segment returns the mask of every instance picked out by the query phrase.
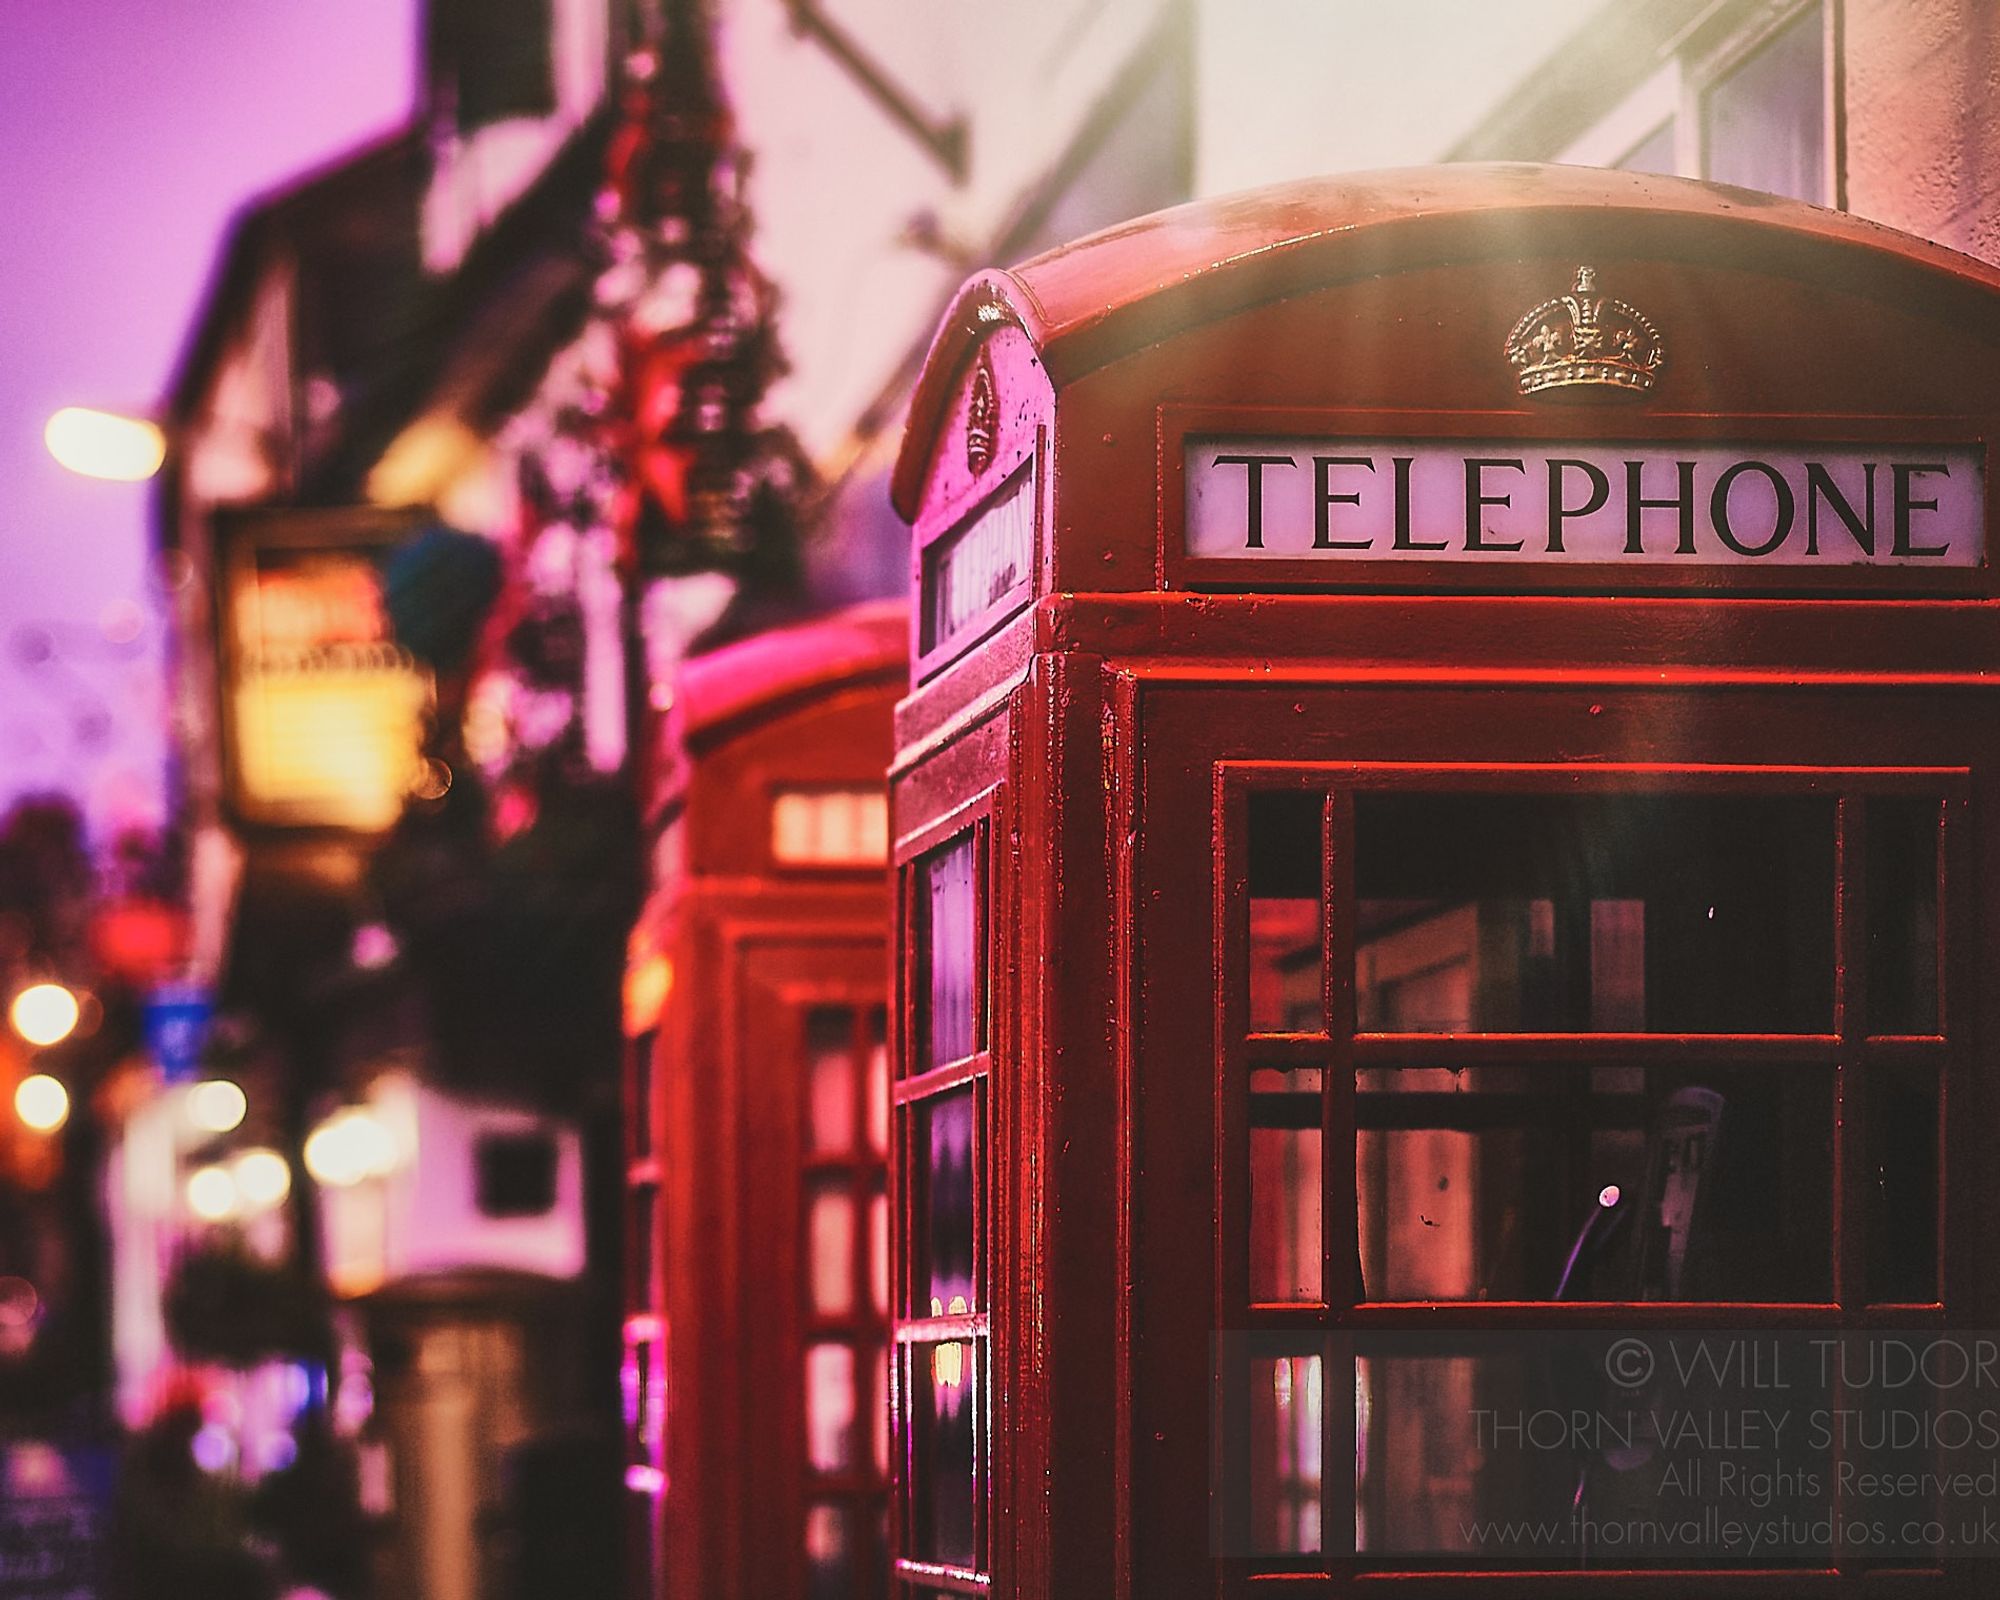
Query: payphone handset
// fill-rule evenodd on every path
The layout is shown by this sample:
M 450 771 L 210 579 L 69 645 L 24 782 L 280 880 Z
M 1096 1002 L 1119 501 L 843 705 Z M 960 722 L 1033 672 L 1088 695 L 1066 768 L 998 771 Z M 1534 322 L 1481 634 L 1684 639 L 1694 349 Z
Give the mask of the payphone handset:
M 1717 1160 L 1726 1101 L 1720 1093 L 1704 1087 L 1686 1086 L 1669 1095 L 1656 1120 L 1649 1157 L 1637 1268 L 1636 1299 L 1684 1299 L 1692 1237 L 1703 1213 L 1703 1201 L 1709 1187 L 1705 1180 Z

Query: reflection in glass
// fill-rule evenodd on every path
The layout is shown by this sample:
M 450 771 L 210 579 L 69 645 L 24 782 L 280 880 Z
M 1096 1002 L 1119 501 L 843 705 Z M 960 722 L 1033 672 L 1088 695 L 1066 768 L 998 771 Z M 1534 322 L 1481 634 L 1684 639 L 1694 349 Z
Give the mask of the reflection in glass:
M 813 1185 L 808 1204 L 809 1297 L 812 1313 L 825 1317 L 846 1315 L 852 1310 L 855 1275 L 855 1210 L 845 1180 Z
M 1322 1549 L 1322 1478 L 1324 1406 L 1322 1356 L 1314 1355 L 1249 1360 L 1250 1548 L 1259 1554 L 1310 1554 Z
M 978 1565 L 974 1513 L 976 1486 L 973 1404 L 978 1378 L 975 1344 L 966 1340 L 929 1345 L 912 1345 L 908 1353 L 913 1365 L 913 1427 L 915 1458 L 913 1552 L 917 1557 L 969 1568 Z
M 1868 1180 L 1868 1299 L 1880 1303 L 1930 1303 L 1938 1300 L 1939 1102 L 1937 1077 L 1927 1072 L 1872 1069 L 1867 1086 L 1865 1138 Z
M 853 1014 L 844 1008 L 816 1007 L 808 1018 L 808 1152 L 815 1156 L 847 1154 L 854 1149 L 857 1098 L 854 1080 Z
M 887 1316 L 890 1307 L 889 1252 L 888 1229 L 888 1202 L 885 1194 L 878 1193 L 870 1200 L 870 1271 L 872 1307 L 880 1315 Z
M 848 1581 L 851 1564 L 849 1518 L 845 1507 L 819 1502 L 808 1507 L 805 1528 L 809 1600 L 846 1600 L 850 1593 Z
M 1357 1473 L 1356 1550 L 1363 1553 L 1448 1551 L 1462 1548 L 1465 1528 L 1484 1511 L 1485 1439 L 1476 1425 L 1475 1412 L 1490 1395 L 1497 1399 L 1508 1393 L 1502 1385 L 1478 1386 L 1474 1359 L 1364 1360 L 1357 1362 L 1356 1456 L 1366 1469 Z M 1564 1461 L 1553 1475 L 1558 1484 L 1569 1475 Z
M 1826 1556 L 1825 1530 L 1833 1505 L 1832 1432 L 1804 1426 L 1824 1409 L 1833 1391 L 1820 1379 L 1820 1331 L 1758 1336 L 1758 1363 L 1703 1365 L 1715 1336 L 1657 1331 L 1635 1340 L 1625 1334 L 1364 1335 L 1356 1385 L 1357 1551 L 1372 1556 L 1446 1556 L 1476 1564 L 1614 1567 L 1631 1561 L 1710 1565 L 1733 1557 L 1717 1506 L 1741 1504 L 1766 1521 L 1765 1550 L 1776 1561 Z M 1652 1376 L 1636 1388 L 1621 1385 L 1621 1341 L 1655 1360 Z M 1751 1431 L 1742 1419 L 1767 1413 L 1791 1422 Z M 1738 1353 L 1753 1347 L 1747 1338 L 1729 1344 Z
M 969 1085 L 931 1099 L 924 1108 L 926 1129 L 922 1193 L 926 1252 L 920 1298 L 928 1302 L 931 1315 L 963 1313 L 977 1308 L 974 1280 L 974 1159 L 975 1088 Z
M 970 1057 L 978 1047 L 974 1000 L 974 971 L 978 956 L 974 838 L 968 833 L 924 859 L 921 874 L 927 914 L 927 947 L 929 967 L 926 1065 L 934 1067 Z
M 1540 1066 L 1461 1069 L 1364 1069 L 1356 1072 L 1356 1185 L 1364 1280 L 1374 1300 L 1621 1300 L 1824 1301 L 1831 1294 L 1832 1096 L 1829 1071 Z
M 890 1448 L 889 1354 L 886 1346 L 878 1346 L 875 1352 L 875 1367 L 873 1395 L 871 1410 L 874 1460 L 878 1474 L 886 1478 L 889 1472 Z
M 634 1039 L 630 1048 L 632 1064 L 630 1122 L 631 1154 L 636 1161 L 651 1157 L 653 1146 L 654 1090 L 655 1051 L 658 1039 L 657 1030 L 650 1030 Z
M 1668 118 L 1644 136 L 1613 164 L 1614 169 L 1670 176 L 1676 174 L 1675 128 L 1673 118 Z
M 808 1346 L 805 1360 L 807 1459 L 814 1472 L 837 1473 L 857 1467 L 860 1458 L 857 1435 L 856 1363 L 853 1349 L 845 1344 L 821 1343 Z
M 1939 1027 L 1938 899 L 1940 803 L 1933 797 L 1877 797 L 1867 800 L 1866 843 L 1868 986 L 1867 1027 L 1871 1034 L 1933 1034 Z
M 1256 1032 L 1317 1032 L 1324 1026 L 1322 967 L 1323 846 L 1321 821 L 1325 797 L 1310 793 L 1267 791 L 1248 796 L 1249 860 L 1249 1027 Z
M 1313 1125 L 1306 1127 L 1255 1125 L 1260 1113 L 1271 1114 L 1253 1099 L 1250 1151 L 1250 1214 L 1249 1297 L 1256 1302 L 1318 1303 L 1323 1297 L 1321 1224 L 1322 1142 L 1317 1098 L 1306 1103 Z
M 887 1048 L 884 1036 L 884 1016 L 878 1009 L 873 1019 L 871 1044 L 865 1067 L 868 1138 L 870 1151 L 878 1155 L 887 1154 L 889 1133 L 889 1085 Z
M 643 1311 L 657 1309 L 655 1258 L 657 1247 L 657 1216 L 659 1204 L 659 1190 L 655 1185 L 645 1184 L 633 1188 L 632 1231 L 629 1260 L 632 1289 L 630 1300 L 633 1309 Z
M 1372 1032 L 1826 1032 L 1832 1027 L 1834 803 L 1820 798 L 1652 795 L 1444 794 L 1365 793 L 1356 800 L 1356 1007 L 1360 1029 Z

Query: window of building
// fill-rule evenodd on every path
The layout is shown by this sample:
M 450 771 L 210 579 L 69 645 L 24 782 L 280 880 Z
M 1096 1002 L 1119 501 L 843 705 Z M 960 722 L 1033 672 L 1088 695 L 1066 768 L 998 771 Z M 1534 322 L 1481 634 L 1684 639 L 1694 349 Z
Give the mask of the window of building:
M 1613 108 L 1555 152 L 1561 162 L 1709 179 L 1821 204 L 1836 203 L 1836 154 L 1832 137 L 1833 73 L 1829 7 L 1821 0 L 1804 5 L 1762 4 L 1735 7 L 1718 35 L 1713 26 L 1697 28 L 1664 64 L 1631 89 Z
M 1715 180 L 1816 202 L 1828 199 L 1826 118 L 1827 89 L 1823 7 L 1814 3 L 1751 50 L 1706 78 L 1701 97 L 1703 173 Z

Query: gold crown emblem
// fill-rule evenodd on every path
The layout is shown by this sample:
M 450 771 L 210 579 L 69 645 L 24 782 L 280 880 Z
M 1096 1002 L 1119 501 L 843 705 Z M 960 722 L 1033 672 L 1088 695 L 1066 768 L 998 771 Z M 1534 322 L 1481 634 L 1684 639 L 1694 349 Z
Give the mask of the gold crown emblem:
M 968 467 L 975 477 L 984 471 L 993 458 L 997 441 L 998 408 L 994 376 L 986 353 L 981 351 L 969 398 L 965 443 Z
M 1565 391 L 1608 389 L 1628 395 L 1649 392 L 1665 359 L 1664 346 L 1651 321 L 1629 303 L 1597 294 L 1595 268 L 1579 265 L 1571 291 L 1537 306 L 1517 322 L 1506 340 L 1505 357 L 1518 369 L 1517 386 L 1522 395 L 1548 394 L 1551 398 L 1591 399 L 1590 393 L 1569 394 Z

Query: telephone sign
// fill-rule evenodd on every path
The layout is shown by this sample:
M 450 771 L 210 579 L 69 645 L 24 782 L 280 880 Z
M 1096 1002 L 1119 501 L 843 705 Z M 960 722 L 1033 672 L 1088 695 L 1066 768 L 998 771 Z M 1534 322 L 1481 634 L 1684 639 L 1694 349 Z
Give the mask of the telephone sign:
M 1977 567 L 1984 557 L 1984 450 L 1976 445 L 1749 444 L 1728 446 L 1493 439 L 1455 440 L 1224 437 L 1188 441 L 1186 539 L 1188 556 L 1456 562 Z

